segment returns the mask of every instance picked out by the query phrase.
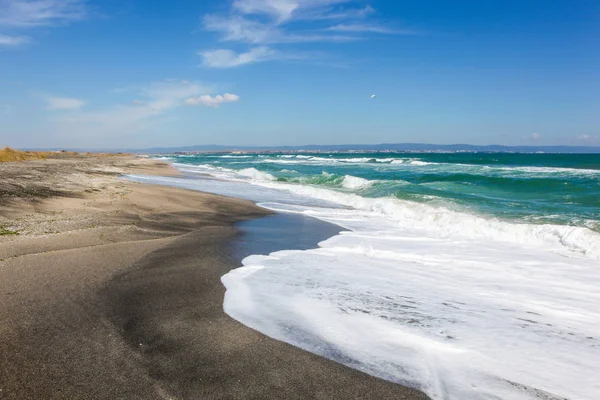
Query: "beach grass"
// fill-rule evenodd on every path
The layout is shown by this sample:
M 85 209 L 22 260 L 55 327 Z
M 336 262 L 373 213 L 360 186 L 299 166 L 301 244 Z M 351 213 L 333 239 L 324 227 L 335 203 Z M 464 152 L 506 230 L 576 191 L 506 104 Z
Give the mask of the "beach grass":
M 31 160 L 40 159 L 46 159 L 52 152 L 43 152 L 23 151 L 17 150 L 7 147 L 3 148 L 5 149 L 0 150 L 0 162 L 11 162 Z
M 0 151 L 0 162 L 14 162 L 34 160 L 41 160 L 51 158 L 76 157 L 90 156 L 97 157 L 129 156 L 130 154 L 121 152 L 117 153 L 93 153 L 91 152 L 81 153 L 63 150 L 57 151 L 23 151 L 14 149 L 9 147 L 6 147 Z

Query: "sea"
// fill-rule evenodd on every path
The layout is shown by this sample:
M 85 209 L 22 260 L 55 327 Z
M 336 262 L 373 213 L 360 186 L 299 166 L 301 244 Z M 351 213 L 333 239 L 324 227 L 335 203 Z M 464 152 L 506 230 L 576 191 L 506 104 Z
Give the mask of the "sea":
M 128 179 L 176 186 L 250 199 L 276 212 L 299 214 L 338 225 L 342 231 L 311 248 L 251 255 L 221 279 L 227 289 L 223 307 L 232 318 L 267 335 L 384 379 L 421 389 L 433 399 L 600 399 L 600 154 L 432 153 L 317 153 L 189 154 L 156 156 L 171 162 L 186 175 L 180 178 L 132 176 Z

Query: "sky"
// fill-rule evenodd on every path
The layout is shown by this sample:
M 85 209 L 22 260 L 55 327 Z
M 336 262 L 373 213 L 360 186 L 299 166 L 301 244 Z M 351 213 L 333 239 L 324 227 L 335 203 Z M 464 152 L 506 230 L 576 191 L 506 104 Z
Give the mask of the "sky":
M 0 144 L 23 148 L 139 148 L 209 144 L 246 145 L 363 144 L 416 142 L 521 145 L 600 145 L 600 0 L 366 0 L 177 0 L 0 0 Z

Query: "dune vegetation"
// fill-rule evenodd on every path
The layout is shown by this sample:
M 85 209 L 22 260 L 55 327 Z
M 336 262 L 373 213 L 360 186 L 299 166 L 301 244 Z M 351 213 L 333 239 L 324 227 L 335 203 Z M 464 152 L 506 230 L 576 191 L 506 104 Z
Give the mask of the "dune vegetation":
M 23 151 L 17 150 L 7 147 L 3 148 L 5 149 L 0 150 L 0 162 L 10 162 L 31 160 L 38 159 L 45 159 L 54 153 L 50 152 L 43 152 Z
M 103 157 L 126 156 L 131 156 L 131 154 L 119 152 L 117 153 L 93 153 L 91 152 L 81 153 L 63 150 L 57 151 L 27 151 L 17 150 L 6 146 L 5 148 L 0 150 L 0 163 L 5 162 L 15 162 L 33 160 L 41 160 L 51 158 L 61 158 L 84 157 Z

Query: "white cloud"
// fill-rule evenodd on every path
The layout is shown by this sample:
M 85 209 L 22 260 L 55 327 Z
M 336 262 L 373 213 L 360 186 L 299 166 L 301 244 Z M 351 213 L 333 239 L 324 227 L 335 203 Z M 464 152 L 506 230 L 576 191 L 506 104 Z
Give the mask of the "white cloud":
M 273 58 L 277 55 L 275 51 L 267 47 L 262 46 L 253 48 L 249 51 L 244 53 L 237 53 L 231 50 L 223 49 L 201 52 L 198 53 L 203 57 L 203 65 L 208 67 L 219 68 L 228 68 L 253 63 L 265 61 Z
M 354 36 L 334 34 L 316 34 L 313 32 L 301 32 L 295 33 L 286 31 L 277 25 L 250 20 L 239 16 L 234 16 L 230 18 L 225 18 L 212 15 L 208 15 L 204 17 L 204 23 L 205 29 L 212 31 L 222 33 L 222 41 L 236 41 L 255 44 L 295 43 L 318 42 L 340 42 L 356 40 L 359 37 Z
M 530 137 L 533 140 L 537 140 L 541 138 L 542 136 L 541 134 L 537 133 L 532 133 Z
M 16 47 L 25 44 L 29 43 L 31 41 L 28 37 L 22 36 L 12 36 L 0 34 L 0 48 L 3 47 Z
M 368 5 L 362 8 L 335 8 L 347 4 L 356 3 L 356 0 L 234 0 L 232 4 L 233 11 L 248 15 L 265 15 L 270 17 L 279 23 L 295 19 L 323 19 L 357 17 L 363 17 L 374 12 L 374 9 Z
M 222 95 L 217 95 L 213 97 L 209 95 L 203 95 L 196 97 L 189 98 L 185 100 L 185 104 L 194 106 L 197 105 L 203 105 L 209 107 L 218 107 L 220 104 L 228 102 L 235 102 L 239 101 L 240 97 L 234 94 L 226 93 Z
M 282 36 L 282 33 L 276 26 L 246 19 L 240 16 L 234 16 L 227 18 L 211 15 L 206 15 L 203 19 L 204 25 L 207 30 L 222 33 L 222 40 L 229 41 L 241 41 L 249 43 L 263 43 L 272 42 L 274 38 Z
M 199 83 L 193 83 L 185 80 L 181 81 L 170 80 L 163 82 L 153 83 L 139 90 L 140 95 L 148 99 L 147 101 L 139 101 L 138 105 L 144 105 L 152 110 L 160 112 L 173 108 L 179 105 L 183 99 L 209 90 Z
M 418 33 L 417 31 L 405 30 L 396 30 L 381 26 L 364 24 L 337 24 L 339 25 L 331 26 L 325 30 L 332 31 L 344 32 L 367 33 L 394 34 L 413 35 Z
M 233 8 L 245 14 L 267 14 L 275 18 L 280 21 L 283 21 L 291 18 L 293 12 L 300 7 L 299 1 L 293 0 L 235 0 L 233 3 Z M 308 1 L 310 4 L 312 1 Z
M 85 0 L 0 0 L 0 26 L 6 27 L 27 28 L 60 24 L 84 18 L 86 14 Z
M 67 110 L 80 109 L 85 103 L 81 100 L 75 98 L 53 97 L 49 96 L 44 100 L 46 100 L 48 109 L 55 110 Z
M 115 91 L 120 94 L 132 92 L 132 99 L 125 103 L 102 109 L 86 111 L 64 115 L 55 119 L 61 132 L 80 132 L 84 131 L 92 135 L 123 135 L 146 130 L 159 123 L 163 122 L 170 112 L 186 104 L 186 99 L 194 98 L 210 93 L 211 89 L 199 83 L 179 80 L 167 80 L 154 83 L 142 87 L 123 89 Z M 227 101 L 233 101 L 229 96 Z
M 61 25 L 77 20 L 83 19 L 86 15 L 86 0 L 0 0 L 0 28 L 11 31 L 30 30 L 37 27 Z M 0 48 L 5 47 L 16 47 L 31 42 L 31 39 L 25 36 L 15 35 L 11 32 L 11 34 L 0 33 Z
M 296 19 L 317 21 L 322 20 L 360 20 L 376 13 L 376 11 L 371 5 L 367 5 L 362 8 L 357 8 L 333 9 L 329 9 L 324 12 L 318 9 L 310 11 L 306 11 L 299 15 L 295 16 Z
M 366 34 L 413 34 L 417 32 L 406 30 L 402 31 L 390 29 L 373 21 L 371 17 L 376 11 L 370 6 L 356 7 L 357 0 L 233 0 L 229 13 L 222 15 L 204 15 L 203 25 L 206 30 L 218 33 L 222 41 L 234 41 L 258 45 L 316 42 L 347 42 L 370 36 Z M 240 65 L 255 62 L 254 49 L 240 54 L 241 58 L 237 59 L 236 53 L 231 50 L 222 50 L 198 52 L 205 58 L 204 66 L 213 66 L 212 59 L 221 58 L 231 62 L 218 62 L 219 67 Z M 279 59 L 284 58 L 287 53 L 278 51 L 266 57 L 260 57 L 260 61 Z M 338 20 L 339 24 L 330 27 L 332 20 Z M 250 56 L 250 62 L 243 57 Z
M 588 144 L 596 144 L 600 142 L 600 135 L 593 136 L 593 135 L 586 134 L 582 134 L 578 136 L 577 135 L 576 140 L 580 142 L 584 142 Z

